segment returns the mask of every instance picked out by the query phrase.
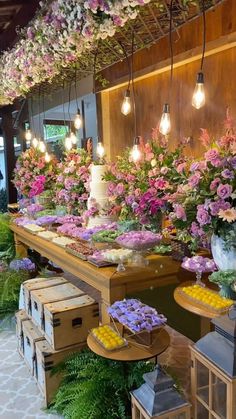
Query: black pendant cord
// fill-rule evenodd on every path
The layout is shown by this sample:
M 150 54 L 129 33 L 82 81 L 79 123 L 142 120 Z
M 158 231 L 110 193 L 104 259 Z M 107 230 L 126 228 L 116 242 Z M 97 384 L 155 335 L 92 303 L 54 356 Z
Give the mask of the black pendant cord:
M 132 36 L 132 40 L 131 57 L 131 74 L 132 92 L 133 102 L 134 120 L 134 138 L 138 137 L 137 136 L 137 122 L 136 105 L 136 96 L 134 84 L 134 74 L 133 76 L 134 70 L 133 71 L 134 65 L 133 61 L 134 51 L 134 31 L 133 29 Z
M 129 91 L 130 89 L 131 80 L 132 76 L 132 71 L 131 66 L 130 59 L 128 55 L 126 50 L 121 41 L 118 41 L 118 43 L 122 49 L 123 52 L 126 60 L 129 74 L 129 78 L 127 90 Z M 132 52 L 131 55 L 132 57 Z
M 79 109 L 78 99 L 77 84 L 77 69 L 75 66 L 75 94 L 76 98 L 75 96 L 76 104 L 76 108 L 77 110 L 76 113 Z
M 171 63 L 170 72 L 170 79 L 169 92 L 169 96 L 168 103 L 170 104 L 171 95 L 172 91 L 173 77 L 173 66 L 174 62 L 173 47 L 172 31 L 173 17 L 173 0 L 171 0 L 170 7 L 170 13 L 169 32 L 169 41 L 170 59 Z
M 69 124 L 69 131 L 71 131 L 71 116 L 70 112 L 71 98 L 71 83 L 72 83 L 70 80 L 69 86 L 68 101 L 68 108 Z
M 41 132 L 40 125 L 41 121 L 40 114 L 40 106 L 41 94 L 41 90 L 39 85 L 39 95 L 38 110 L 38 121 L 39 125 L 38 129 L 39 135 L 39 140 L 41 137 Z
M 30 101 L 30 113 L 32 129 L 32 134 L 33 132 L 35 136 L 34 124 L 33 111 L 33 96 L 31 96 Z
M 205 4 L 205 0 L 202 0 L 202 8 L 203 26 L 203 48 L 202 53 L 201 64 L 200 69 L 202 73 L 204 61 L 205 56 L 206 42 L 206 21 Z
M 43 92 L 43 100 L 42 98 L 43 106 L 43 135 L 44 133 L 44 126 L 45 128 L 45 143 L 47 140 L 47 127 L 45 121 L 46 121 L 45 114 L 45 95 Z
M 65 82 L 63 79 L 63 92 L 62 97 L 63 109 L 64 125 L 65 126 L 66 126 L 66 122 L 65 107 L 65 96 L 64 92 L 65 88 Z

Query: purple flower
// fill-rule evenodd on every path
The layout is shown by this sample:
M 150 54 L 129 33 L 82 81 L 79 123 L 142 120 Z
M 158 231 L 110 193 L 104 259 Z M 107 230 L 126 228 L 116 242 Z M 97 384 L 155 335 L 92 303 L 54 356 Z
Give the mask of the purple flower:
M 204 234 L 204 232 L 196 222 L 192 222 L 191 227 L 191 234 L 192 232 L 193 236 L 198 237 L 202 237 Z
M 230 163 L 233 169 L 236 169 L 236 156 L 235 156 L 230 159 Z
M 214 261 L 211 259 L 205 257 L 199 256 L 194 256 L 190 258 L 185 257 L 183 261 L 181 266 L 185 269 L 190 271 L 193 272 L 202 272 L 200 273 L 207 272 L 211 272 L 217 269 Z
M 219 201 L 214 201 L 209 204 L 209 206 L 211 213 L 212 216 L 217 216 L 217 215 L 221 209 L 224 210 L 229 209 L 230 207 L 230 203 L 223 200 L 217 200 Z
M 227 169 L 223 170 L 221 174 L 223 178 L 228 179 L 232 179 L 234 178 L 234 174 L 231 170 Z
M 210 224 L 211 220 L 211 216 L 209 215 L 208 211 L 204 209 L 204 205 L 198 205 L 197 210 L 197 216 L 196 216 L 198 223 L 199 221 L 200 226 L 207 225 L 205 224 Z
M 218 186 L 221 181 L 221 179 L 219 178 L 217 178 L 213 180 L 210 185 L 210 189 L 211 191 L 216 190 Z
M 185 221 L 187 220 L 186 213 L 182 205 L 178 204 L 174 204 L 174 215 L 175 215 L 177 219 L 181 219 L 181 220 Z
M 199 183 L 201 178 L 201 174 L 198 172 L 197 172 L 191 176 L 190 177 L 188 181 L 189 186 L 191 186 L 192 188 L 196 188 L 194 187 L 198 186 Z
M 220 184 L 217 189 L 217 194 L 220 198 L 225 199 L 229 198 L 231 196 L 232 190 L 232 186 L 228 184 Z
M 18 271 L 21 270 L 32 271 L 36 269 L 36 267 L 34 263 L 28 258 L 24 258 L 22 259 L 16 259 L 12 261 L 11 262 L 9 266 L 10 269 Z
M 115 191 L 117 195 L 120 195 L 124 194 L 125 190 L 124 185 L 121 183 L 120 183 L 116 186 Z
M 204 155 L 204 156 L 206 160 L 207 161 L 211 162 L 219 158 L 219 154 L 218 150 L 213 148 L 213 149 L 208 150 Z

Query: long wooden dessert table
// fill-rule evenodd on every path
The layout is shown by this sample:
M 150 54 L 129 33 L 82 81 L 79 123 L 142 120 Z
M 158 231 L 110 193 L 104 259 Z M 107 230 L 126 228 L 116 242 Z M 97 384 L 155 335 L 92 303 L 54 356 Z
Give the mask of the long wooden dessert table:
M 145 267 L 128 266 L 124 272 L 116 272 L 116 266 L 99 268 L 68 253 L 62 248 L 55 244 L 27 231 L 22 227 L 12 224 L 11 228 L 14 233 L 16 250 L 17 257 L 26 257 L 28 248 L 33 249 L 58 265 L 64 270 L 72 274 L 81 280 L 98 290 L 101 294 L 101 320 L 104 324 L 110 321 L 109 315 L 107 313 L 107 307 L 115 301 L 125 298 L 126 295 L 130 293 L 176 283 L 178 283 L 177 277 L 180 267 L 180 263 L 167 256 L 160 256 L 154 255 L 149 257 L 149 265 Z

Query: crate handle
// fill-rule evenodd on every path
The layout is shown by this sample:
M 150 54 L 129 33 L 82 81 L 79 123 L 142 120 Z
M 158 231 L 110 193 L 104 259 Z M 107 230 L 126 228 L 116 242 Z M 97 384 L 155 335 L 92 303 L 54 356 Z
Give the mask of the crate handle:
M 26 336 L 26 342 L 28 346 L 31 346 L 29 338 Z
M 38 310 L 38 306 L 36 301 L 34 301 L 34 308 L 37 312 Z
M 82 326 L 82 319 L 81 317 L 77 317 L 77 318 L 72 319 L 72 327 L 74 328 L 78 328 Z

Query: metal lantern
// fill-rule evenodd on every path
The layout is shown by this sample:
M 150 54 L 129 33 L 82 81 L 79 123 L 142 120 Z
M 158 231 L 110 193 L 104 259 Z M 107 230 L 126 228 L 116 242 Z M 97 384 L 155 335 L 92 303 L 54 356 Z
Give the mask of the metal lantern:
M 173 379 L 158 366 L 153 372 L 148 373 L 143 376 L 145 382 L 139 389 L 135 390 L 131 393 L 132 413 L 132 419 L 190 419 L 190 409 L 191 405 L 181 397 L 181 396 L 175 388 Z
M 191 374 L 192 395 L 194 407 L 194 419 L 236 419 L 236 324 L 235 320 L 226 315 L 211 321 L 215 326 L 215 331 L 208 334 L 199 340 L 191 350 L 192 365 Z

